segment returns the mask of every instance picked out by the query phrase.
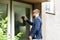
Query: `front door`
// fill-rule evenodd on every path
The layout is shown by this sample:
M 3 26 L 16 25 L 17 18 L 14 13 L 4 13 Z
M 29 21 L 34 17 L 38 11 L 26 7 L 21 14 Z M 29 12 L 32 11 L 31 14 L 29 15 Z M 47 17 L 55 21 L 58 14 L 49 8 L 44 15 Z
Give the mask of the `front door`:
M 32 6 L 28 4 L 16 2 L 13 1 L 13 14 L 12 12 L 13 16 L 12 17 L 14 21 L 13 23 L 14 25 L 14 31 L 15 35 L 14 33 L 15 39 L 16 40 L 28 40 L 28 36 L 30 29 L 30 25 L 28 23 L 24 22 L 24 19 L 23 21 L 22 16 L 27 16 L 30 21 L 31 19 L 32 13 L 31 15 L 32 10 Z

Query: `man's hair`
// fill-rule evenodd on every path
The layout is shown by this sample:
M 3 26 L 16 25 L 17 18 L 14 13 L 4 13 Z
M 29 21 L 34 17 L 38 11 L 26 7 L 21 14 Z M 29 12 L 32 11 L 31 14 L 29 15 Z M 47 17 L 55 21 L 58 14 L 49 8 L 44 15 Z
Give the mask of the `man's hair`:
M 38 9 L 33 9 L 36 11 L 39 13 L 40 13 L 40 10 Z

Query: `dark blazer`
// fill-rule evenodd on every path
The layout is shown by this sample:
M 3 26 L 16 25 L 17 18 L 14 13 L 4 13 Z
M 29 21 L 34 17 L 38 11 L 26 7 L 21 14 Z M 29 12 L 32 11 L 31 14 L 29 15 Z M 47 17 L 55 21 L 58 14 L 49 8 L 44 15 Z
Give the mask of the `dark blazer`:
M 31 26 L 32 24 L 31 32 L 30 30 L 29 36 L 32 36 L 33 39 L 42 39 L 42 28 L 41 30 L 42 25 L 42 21 L 40 17 L 38 16 L 39 17 L 35 18 L 33 24 L 31 21 L 27 20 L 27 21 Z

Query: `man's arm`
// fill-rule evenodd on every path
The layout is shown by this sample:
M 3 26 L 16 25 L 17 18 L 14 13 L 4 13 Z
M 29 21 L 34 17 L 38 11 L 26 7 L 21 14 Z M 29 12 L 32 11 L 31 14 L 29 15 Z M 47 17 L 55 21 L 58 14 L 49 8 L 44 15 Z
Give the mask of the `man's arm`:
M 25 21 L 31 25 L 34 25 L 32 24 L 34 23 L 29 20 Z
M 33 25 L 33 23 L 29 20 L 28 19 L 26 16 L 24 16 L 24 20 L 31 25 Z

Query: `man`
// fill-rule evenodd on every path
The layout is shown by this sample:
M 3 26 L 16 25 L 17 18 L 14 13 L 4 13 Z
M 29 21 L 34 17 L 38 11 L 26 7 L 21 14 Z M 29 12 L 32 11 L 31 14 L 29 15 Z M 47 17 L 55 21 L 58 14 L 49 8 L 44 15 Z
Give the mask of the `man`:
M 42 40 L 42 31 L 41 27 L 42 25 L 42 21 L 39 15 L 40 14 L 40 10 L 36 9 L 34 10 L 33 11 L 33 19 L 34 19 L 33 23 L 30 21 L 28 19 L 25 15 L 24 19 L 25 21 L 31 25 L 32 25 L 31 32 L 30 30 L 29 36 L 29 40 Z

